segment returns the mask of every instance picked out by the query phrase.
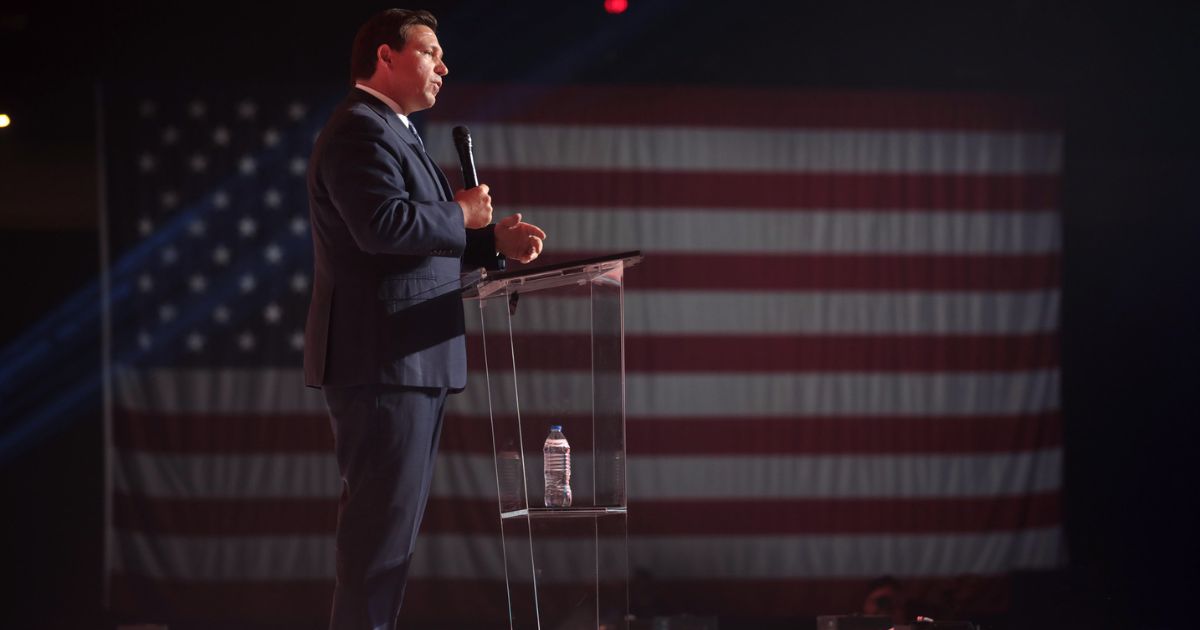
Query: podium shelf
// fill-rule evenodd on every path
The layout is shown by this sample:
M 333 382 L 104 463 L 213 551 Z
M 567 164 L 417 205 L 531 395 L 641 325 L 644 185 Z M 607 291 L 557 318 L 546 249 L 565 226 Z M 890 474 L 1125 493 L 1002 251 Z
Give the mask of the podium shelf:
M 626 507 L 571 507 L 567 508 L 532 508 L 501 512 L 500 516 L 502 520 L 528 516 L 531 519 L 589 518 L 620 515 L 624 515 L 628 512 Z

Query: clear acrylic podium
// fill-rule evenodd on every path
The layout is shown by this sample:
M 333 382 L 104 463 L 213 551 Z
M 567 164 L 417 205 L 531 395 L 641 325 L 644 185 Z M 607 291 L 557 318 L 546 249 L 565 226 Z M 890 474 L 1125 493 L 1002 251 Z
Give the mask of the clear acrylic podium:
M 529 269 L 479 273 L 463 298 L 478 305 L 481 324 L 480 346 L 468 350 L 484 356 L 497 481 L 498 505 L 511 629 L 566 630 L 628 627 L 628 579 L 624 365 L 623 273 L 642 258 L 638 251 Z M 571 445 L 573 505 L 566 508 L 545 508 L 541 448 L 552 424 L 560 424 Z

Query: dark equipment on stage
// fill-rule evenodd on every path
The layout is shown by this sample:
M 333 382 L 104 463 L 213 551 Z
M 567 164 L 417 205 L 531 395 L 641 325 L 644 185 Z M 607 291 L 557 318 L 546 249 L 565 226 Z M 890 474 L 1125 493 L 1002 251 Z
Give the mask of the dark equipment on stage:
M 670 616 L 655 616 L 651 618 L 629 620 L 629 630 L 718 630 L 718 619 L 714 617 L 703 617 L 688 615 L 674 615 Z
M 969 622 L 963 621 L 948 621 L 918 620 L 908 624 L 893 624 L 891 618 L 886 616 L 844 615 L 818 616 L 816 626 L 817 630 L 979 630 L 977 626 Z
M 965 621 L 918 621 L 911 624 L 894 626 L 895 630 L 979 630 L 976 625 Z
M 861 615 L 829 615 L 825 616 L 817 616 L 816 630 L 889 630 L 893 625 L 891 617 L 885 616 Z

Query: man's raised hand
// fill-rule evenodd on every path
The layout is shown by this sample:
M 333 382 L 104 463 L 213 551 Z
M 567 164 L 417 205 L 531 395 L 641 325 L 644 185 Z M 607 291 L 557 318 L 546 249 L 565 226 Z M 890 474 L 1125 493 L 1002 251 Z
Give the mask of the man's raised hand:
M 543 249 L 543 244 L 546 234 L 542 229 L 535 225 L 521 221 L 521 214 L 517 213 L 504 218 L 494 226 L 496 249 L 507 258 L 516 260 L 522 263 L 528 263 L 536 259 Z

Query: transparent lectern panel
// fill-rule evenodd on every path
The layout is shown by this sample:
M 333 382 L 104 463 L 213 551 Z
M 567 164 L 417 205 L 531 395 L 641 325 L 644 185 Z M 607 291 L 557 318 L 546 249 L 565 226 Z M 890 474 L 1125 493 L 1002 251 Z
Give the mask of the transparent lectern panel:
M 487 279 L 466 295 L 479 306 L 479 341 L 471 351 L 483 354 L 489 416 L 492 427 L 511 628 L 626 628 L 628 566 L 625 467 L 623 314 L 623 263 L 641 256 Z M 561 425 L 572 450 L 571 508 L 545 508 L 542 447 L 551 425 Z
M 521 291 L 522 287 L 507 286 L 504 299 L 508 306 L 512 351 L 515 367 L 512 374 L 524 438 L 527 484 L 530 507 L 544 507 L 544 481 L 542 463 L 542 447 L 552 425 L 560 425 L 571 447 L 571 470 L 572 508 L 596 507 L 595 481 L 592 470 L 593 452 L 593 409 L 590 289 L 585 282 L 555 287 L 549 290 Z
M 529 520 L 533 539 L 533 561 L 537 578 L 537 606 L 542 628 L 567 629 L 623 628 L 628 607 L 627 579 L 628 559 L 625 515 L 587 516 L 561 518 L 545 513 Z
M 622 267 L 591 279 L 591 306 L 592 336 L 591 340 L 594 444 L 593 452 L 594 462 L 595 493 L 597 505 L 617 507 L 626 507 L 626 486 L 625 475 L 626 459 L 624 389 L 624 345 Z
M 481 351 L 485 369 L 488 409 L 491 421 L 499 504 L 501 514 L 529 508 L 525 481 L 527 464 L 515 390 L 512 381 L 513 357 L 506 303 L 502 300 L 479 300 L 481 348 L 469 348 L 470 352 Z
M 505 573 L 509 612 L 509 628 L 514 630 L 523 629 L 535 630 L 540 627 L 538 611 L 539 596 L 536 578 L 537 571 L 534 565 L 534 547 L 531 541 L 531 520 L 523 518 L 514 518 L 501 520 L 502 541 L 505 564 Z
M 542 460 L 542 445 L 551 425 L 560 424 L 572 450 L 572 508 L 626 507 L 626 447 L 624 425 L 623 268 L 619 265 L 602 271 L 578 275 L 573 283 L 556 277 L 554 286 L 533 287 L 516 283 L 504 285 L 480 299 L 492 417 L 497 431 L 497 475 L 500 482 L 502 512 L 545 506 Z M 516 490 L 513 483 L 519 471 L 525 481 L 525 490 Z

